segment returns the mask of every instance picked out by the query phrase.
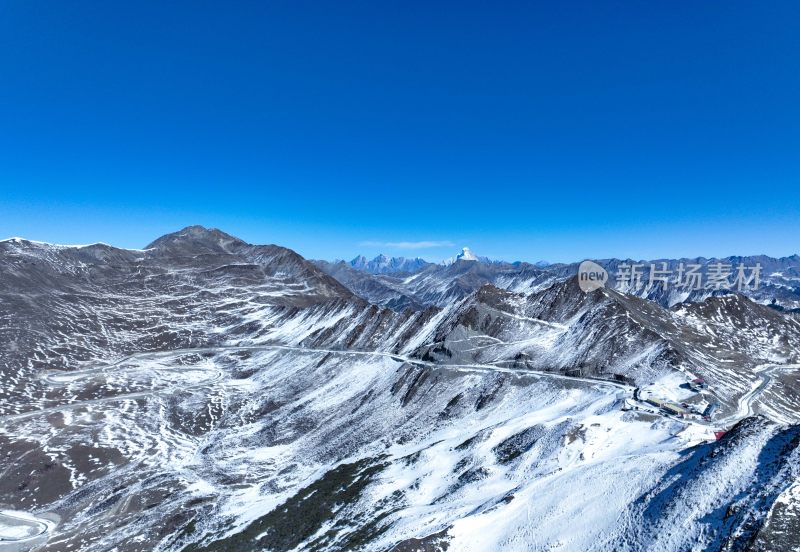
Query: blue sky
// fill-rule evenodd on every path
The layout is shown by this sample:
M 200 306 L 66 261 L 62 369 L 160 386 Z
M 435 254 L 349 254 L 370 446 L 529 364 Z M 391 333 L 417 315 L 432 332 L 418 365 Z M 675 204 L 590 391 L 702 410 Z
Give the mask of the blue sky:
M 61 243 L 105 242 L 139 248 L 161 234 L 192 224 L 215 226 L 255 243 L 280 243 L 310 258 L 350 258 L 358 254 L 420 255 L 438 261 L 466 244 L 479 254 L 508 259 L 559 261 L 614 256 L 641 258 L 762 253 L 784 255 L 799 252 L 800 185 L 800 4 L 796 2 L 514 2 L 491 6 L 484 2 L 73 2 L 5 0 L 0 11 L 0 234 Z

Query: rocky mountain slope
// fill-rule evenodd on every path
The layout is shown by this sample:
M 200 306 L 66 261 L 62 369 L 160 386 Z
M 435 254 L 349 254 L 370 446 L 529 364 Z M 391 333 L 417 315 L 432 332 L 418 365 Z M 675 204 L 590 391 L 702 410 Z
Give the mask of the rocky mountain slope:
M 218 230 L 190 227 L 158 239 L 141 251 L 102 246 L 64 247 L 15 239 L 0 242 L 0 469 L 0 543 L 23 550 L 629 550 L 797 550 L 800 395 L 800 325 L 795 314 L 766 305 L 772 298 L 718 293 L 669 305 L 656 298 L 604 289 L 585 294 L 566 268 L 490 264 L 464 260 L 407 274 L 371 274 L 348 267 L 311 263 L 284 247 L 251 245 Z

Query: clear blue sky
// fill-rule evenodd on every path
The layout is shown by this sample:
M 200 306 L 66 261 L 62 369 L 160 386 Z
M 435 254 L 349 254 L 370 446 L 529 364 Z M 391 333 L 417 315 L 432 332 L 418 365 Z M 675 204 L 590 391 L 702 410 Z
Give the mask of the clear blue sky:
M 357 254 L 419 255 L 438 261 L 463 245 L 495 258 L 554 261 L 617 256 L 641 258 L 762 253 L 784 255 L 800 251 L 800 3 L 795 1 L 747 2 L 506 2 L 315 2 L 293 1 L 213 2 L 110 2 L 3 0 L 0 9 L 0 234 L 61 243 L 105 242 L 139 248 L 161 234 L 195 223 L 218 227 L 252 242 L 284 244 L 311 258 L 349 258 Z M 404 242 L 438 242 L 427 248 Z

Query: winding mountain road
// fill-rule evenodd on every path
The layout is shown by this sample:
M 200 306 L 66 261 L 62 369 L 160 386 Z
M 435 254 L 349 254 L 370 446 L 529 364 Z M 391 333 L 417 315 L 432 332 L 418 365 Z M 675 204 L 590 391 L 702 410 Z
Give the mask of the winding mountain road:
M 541 379 L 555 379 L 572 382 L 581 382 L 591 385 L 620 390 L 632 395 L 634 387 L 627 384 L 590 378 L 574 377 L 554 373 L 510 368 L 491 364 L 451 364 L 426 361 L 391 352 L 377 351 L 364 351 L 306 347 L 276 344 L 259 345 L 222 345 L 218 346 L 142 352 L 133 354 L 106 364 L 78 371 L 45 374 L 41 378 L 50 385 L 61 385 L 73 383 L 98 374 L 141 368 L 135 364 L 141 361 L 153 361 L 186 354 L 203 353 L 218 353 L 230 351 L 257 351 L 280 350 L 311 354 L 318 353 L 370 357 L 384 357 L 418 366 L 462 372 L 498 372 L 521 377 L 531 377 Z M 223 371 L 215 367 L 209 367 L 209 377 L 196 381 L 176 383 L 171 386 L 72 402 L 0 417 L 0 422 L 10 422 L 28 419 L 40 415 L 106 403 L 140 399 L 155 395 L 167 395 L 177 390 L 186 391 L 210 385 L 225 378 Z M 787 365 L 766 364 L 755 369 L 760 379 L 750 390 L 739 398 L 735 412 L 710 424 L 695 422 L 685 422 L 698 425 L 719 427 L 732 425 L 744 418 L 754 414 L 753 404 L 770 385 L 773 372 L 786 369 Z M 175 367 L 162 367 L 157 369 L 178 372 L 186 371 L 185 366 Z M 203 366 L 192 366 L 193 370 L 203 370 Z M 135 365 L 126 368 L 128 362 Z
M 201 353 L 216 353 L 230 351 L 282 350 L 303 353 L 320 353 L 341 355 L 386 357 L 401 362 L 438 369 L 451 370 L 461 372 L 498 372 L 513 375 L 517 377 L 529 377 L 541 379 L 555 379 L 572 382 L 581 382 L 592 385 L 622 390 L 632 394 L 634 387 L 620 383 L 589 378 L 572 377 L 554 373 L 516 369 L 488 364 L 445 364 L 421 360 L 391 352 L 330 349 L 274 344 L 266 345 L 237 345 L 191 348 L 136 353 L 109 363 L 82 370 L 42 374 L 42 380 L 50 385 L 68 385 L 99 374 L 115 373 L 121 370 L 134 370 L 143 368 L 134 364 L 142 360 L 153 361 L 186 354 Z M 209 367 L 210 376 L 199 381 L 192 381 L 154 389 L 112 395 L 105 397 L 69 402 L 0 417 L 0 423 L 6 423 L 25 420 L 41 415 L 77 409 L 88 406 L 121 401 L 142 399 L 154 395 L 167 395 L 177 391 L 183 392 L 207 386 L 223 379 L 224 375 L 223 371 L 215 367 Z M 186 371 L 186 366 L 178 367 L 162 367 L 157 369 L 178 372 Z M 203 366 L 193 366 L 193 370 L 202 370 Z M 125 366 L 129 362 L 133 366 Z
M 0 513 L 0 551 L 7 546 L 3 543 L 8 543 L 12 550 L 16 550 L 15 545 L 19 546 L 23 543 L 28 543 L 37 539 L 47 534 L 50 530 L 50 525 L 37 519 L 30 514 L 8 510 L 2 510 Z
M 754 372 L 758 375 L 759 381 L 755 382 L 751 389 L 740 397 L 737 402 L 737 408 L 735 412 L 724 418 L 716 420 L 715 423 L 721 426 L 730 426 L 744 418 L 755 415 L 753 407 L 754 403 L 772 383 L 774 373 L 793 368 L 800 368 L 800 365 L 772 364 L 764 364 L 755 368 Z

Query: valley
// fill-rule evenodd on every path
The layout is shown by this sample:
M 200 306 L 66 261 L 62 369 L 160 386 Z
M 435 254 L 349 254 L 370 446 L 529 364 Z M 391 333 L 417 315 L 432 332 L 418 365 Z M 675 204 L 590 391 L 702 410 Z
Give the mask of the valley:
M 800 393 L 798 389 L 798 319 L 739 294 L 711 296 L 666 307 L 654 299 L 603 289 L 584 294 L 570 275 L 537 267 L 536 285 L 521 287 L 532 269 L 462 259 L 441 267 L 417 263 L 417 272 L 471 274 L 473 290 L 457 297 L 437 284 L 431 294 L 415 292 L 407 309 L 376 305 L 288 249 L 247 244 L 217 230 L 190 227 L 135 251 L 102 246 L 66 247 L 15 240 L 0 242 L 0 332 L 4 340 L 0 385 L 0 536 L 27 550 L 189 551 L 194 550 L 627 550 L 746 549 L 792 526 L 797 494 L 792 491 L 800 466 Z

